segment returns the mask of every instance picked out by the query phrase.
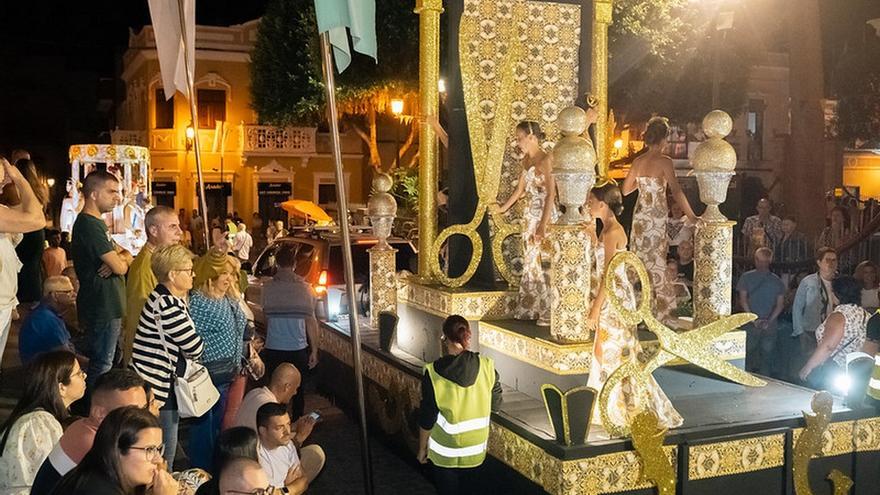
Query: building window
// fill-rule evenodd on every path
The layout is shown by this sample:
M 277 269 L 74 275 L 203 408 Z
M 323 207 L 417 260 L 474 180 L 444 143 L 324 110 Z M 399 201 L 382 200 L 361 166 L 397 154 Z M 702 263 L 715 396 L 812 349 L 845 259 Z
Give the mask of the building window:
M 222 90 L 197 89 L 197 102 L 199 123 L 199 127 L 203 129 L 208 129 L 215 128 L 217 121 L 226 121 L 226 92 Z
M 749 108 L 747 114 L 746 130 L 747 140 L 747 156 L 749 162 L 758 162 L 763 160 L 763 141 L 764 119 L 764 101 L 760 99 L 749 99 Z
M 323 205 L 327 205 L 332 204 L 337 202 L 336 183 L 320 183 L 318 186 L 318 204 Z
M 155 129 L 170 129 L 174 128 L 174 97 L 166 101 L 166 97 L 163 89 L 156 89 L 155 100 Z

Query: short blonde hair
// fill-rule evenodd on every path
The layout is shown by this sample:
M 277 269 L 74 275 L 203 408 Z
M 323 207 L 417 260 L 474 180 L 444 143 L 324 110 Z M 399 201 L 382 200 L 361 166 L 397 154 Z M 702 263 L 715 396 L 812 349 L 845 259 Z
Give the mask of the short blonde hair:
M 195 256 L 190 250 L 179 244 L 174 244 L 157 250 L 152 254 L 151 263 L 151 268 L 160 283 L 167 282 L 170 272 L 174 270 L 179 270 L 188 261 L 192 260 Z
M 240 298 L 241 294 L 239 288 L 239 273 L 241 268 L 240 261 L 236 258 L 227 254 L 223 259 L 223 268 L 227 271 L 221 273 L 229 273 L 234 278 L 226 295 L 236 299 Z M 212 277 L 204 279 L 202 283 L 194 288 L 207 295 L 211 290 L 221 274 L 216 272 Z

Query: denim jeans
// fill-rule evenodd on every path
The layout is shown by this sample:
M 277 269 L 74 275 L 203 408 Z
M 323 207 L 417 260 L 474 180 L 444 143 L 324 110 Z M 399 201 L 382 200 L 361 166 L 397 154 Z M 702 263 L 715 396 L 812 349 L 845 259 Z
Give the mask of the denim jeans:
M 173 463 L 176 452 L 178 439 L 179 417 L 179 412 L 175 409 L 161 409 L 159 417 L 165 450 L 164 451 L 164 458 L 167 463 L 169 472 L 173 470 Z
M 202 416 L 193 420 L 190 424 L 188 449 L 187 453 L 190 461 L 190 467 L 203 469 L 214 474 L 213 465 L 213 457 L 215 444 L 227 404 L 230 383 L 216 385 L 221 396 L 213 407 Z
M 87 382 L 88 389 L 91 389 L 98 377 L 112 368 L 117 349 L 122 323 L 122 319 L 115 319 L 94 325 L 90 325 L 86 330 L 89 348 L 89 360 Z

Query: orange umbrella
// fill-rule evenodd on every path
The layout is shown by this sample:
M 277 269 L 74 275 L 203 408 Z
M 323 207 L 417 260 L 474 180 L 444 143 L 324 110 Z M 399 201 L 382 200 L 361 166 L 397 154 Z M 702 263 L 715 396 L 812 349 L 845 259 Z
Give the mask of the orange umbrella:
M 310 201 L 302 200 L 289 200 L 280 204 L 281 208 L 294 215 L 313 220 L 319 223 L 328 223 L 334 221 L 321 207 Z

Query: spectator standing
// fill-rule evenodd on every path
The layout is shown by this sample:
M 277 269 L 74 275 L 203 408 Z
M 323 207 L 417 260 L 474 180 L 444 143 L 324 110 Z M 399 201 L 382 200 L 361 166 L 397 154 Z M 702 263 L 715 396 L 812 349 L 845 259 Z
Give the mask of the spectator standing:
M 757 214 L 746 218 L 742 228 L 742 236 L 748 252 L 753 253 L 758 247 L 771 247 L 783 237 L 782 220 L 771 213 L 772 209 L 772 204 L 770 200 L 766 198 L 761 198 L 756 205 Z
M 179 485 L 162 465 L 164 447 L 162 430 L 155 416 L 141 408 L 128 406 L 119 408 L 109 413 L 96 432 L 93 448 L 85 455 L 80 464 L 61 479 L 50 495 L 135 495 L 145 493 L 153 495 L 178 495 Z
M 837 253 L 833 248 L 824 247 L 817 249 L 816 258 L 818 272 L 806 276 L 799 285 L 797 290 L 792 308 L 793 337 L 799 337 L 801 345 L 798 360 L 800 362 L 812 355 L 816 347 L 816 328 L 831 314 L 838 302 L 832 289 L 831 284 L 837 272 Z
M 861 299 L 861 304 L 863 308 L 869 312 L 874 312 L 880 309 L 880 287 L 878 287 L 878 267 L 874 262 L 867 260 L 860 263 L 856 268 L 854 272 L 854 277 L 862 284 Z
M 143 306 L 149 295 L 158 285 L 157 276 L 152 272 L 151 262 L 153 253 L 158 249 L 179 243 L 181 238 L 181 231 L 178 217 L 170 207 L 158 206 L 149 210 L 145 217 L 144 224 L 147 237 L 146 242 L 129 268 L 126 286 L 126 313 L 125 322 L 122 334 L 122 346 L 124 363 L 129 363 L 131 358 L 133 341 Z
M 501 403 L 501 387 L 498 374 L 491 359 L 468 350 L 471 334 L 467 321 L 459 315 L 452 315 L 445 320 L 443 326 L 443 338 L 447 355 L 426 366 L 422 380 L 422 393 L 418 422 L 420 428 L 418 461 L 424 465 L 429 459 L 434 466 L 435 480 L 439 495 L 450 495 L 473 492 L 472 478 L 479 477 L 480 469 L 486 455 L 491 410 L 497 410 Z
M 78 319 L 88 341 L 88 348 L 90 385 L 101 375 L 112 367 L 117 349 L 125 308 L 125 276 L 132 261 L 131 254 L 114 244 L 102 215 L 111 211 L 119 204 L 121 198 L 118 179 L 108 172 L 99 170 L 90 173 L 84 180 L 83 188 L 84 206 L 73 225 L 72 259 L 80 286 L 77 299 Z
M 242 268 L 246 271 L 250 271 L 250 254 L 254 244 L 253 238 L 248 231 L 245 222 L 238 223 L 238 232 L 235 237 L 234 248 L 236 255 L 240 261 Z
M 260 407 L 257 413 L 258 436 L 260 440 L 258 451 L 259 462 L 269 479 L 270 485 L 286 488 L 289 494 L 300 494 L 305 492 L 309 485 L 320 472 L 325 462 L 325 454 L 319 445 L 309 445 L 298 450 L 292 441 L 292 424 L 286 406 L 278 403 L 269 403 Z M 314 424 L 314 420 L 310 418 L 303 419 Z
M 11 184 L 11 188 L 15 189 L 20 200 L 17 207 L 0 206 L 0 276 L 0 363 L 8 338 L 13 312 L 18 304 L 17 294 L 18 290 L 18 273 L 22 266 L 15 250 L 15 245 L 20 238 L 19 234 L 41 229 L 46 224 L 42 211 L 42 206 L 28 182 L 17 168 L 12 166 L 0 156 L 0 189 Z
M 41 303 L 30 313 L 26 316 L 22 324 L 19 337 L 19 355 L 23 364 L 28 364 L 40 354 L 57 350 L 75 351 L 70 334 L 61 316 L 75 304 L 76 293 L 70 279 L 64 276 L 54 276 L 46 279 L 43 288 L 44 296 Z
M 196 253 L 201 254 L 205 252 L 207 248 L 205 245 L 205 229 L 206 227 L 204 219 L 200 216 L 198 210 L 194 209 L 192 212 L 191 221 L 190 225 L 192 234 L 194 251 Z
M 220 398 L 209 411 L 195 421 L 190 430 L 189 454 L 192 466 L 206 470 L 210 469 L 215 440 L 220 431 L 221 422 L 225 412 L 230 385 L 240 373 L 247 319 L 239 304 L 238 279 L 238 269 L 232 257 L 212 251 L 195 262 L 195 290 L 190 293 L 190 314 L 196 330 L 204 345 L 203 362 L 210 373 L 213 382 L 220 393 Z
M 201 338 L 196 331 L 190 315 L 186 298 L 193 285 L 192 252 L 177 244 L 156 250 L 153 254 L 151 266 L 159 282 L 155 289 L 149 296 L 143 308 L 134 340 L 132 359 L 132 366 L 151 387 L 160 410 L 159 416 L 165 441 L 165 458 L 169 466 L 173 465 L 178 436 L 179 416 L 173 376 L 185 376 L 186 359 L 200 359 L 204 350 Z
M 670 213 L 667 222 L 666 229 L 669 254 L 676 255 L 678 247 L 681 242 L 687 241 L 692 243 L 694 234 L 695 226 L 689 221 L 678 202 L 666 200 L 669 205 Z
M 811 247 L 809 241 L 803 233 L 797 230 L 797 223 L 795 217 L 787 216 L 782 220 L 782 236 L 775 245 L 774 252 L 776 261 L 782 263 L 789 263 L 803 261 L 807 259 L 811 256 Z
M 88 417 L 77 420 L 68 427 L 39 469 L 33 483 L 32 494 L 49 494 L 63 476 L 78 465 L 93 446 L 97 431 L 102 422 L 109 413 L 121 407 L 134 406 L 142 409 L 147 407 L 147 399 L 143 381 L 136 372 L 126 369 L 112 369 L 96 380 Z
M 18 298 L 20 303 L 28 305 L 31 309 L 38 304 L 42 296 L 42 274 L 41 267 L 42 255 L 45 244 L 45 229 L 46 224 L 45 219 L 39 229 L 25 233 L 21 241 L 16 247 L 16 252 L 22 264 L 21 269 L 18 274 Z M 49 193 L 45 181 L 38 172 L 35 163 L 29 159 L 20 159 L 14 164 L 27 180 L 31 187 L 39 204 L 40 212 L 43 216 Z M 14 198 L 12 204 L 20 204 L 20 198 Z
M 60 247 L 61 241 L 61 233 L 56 230 L 51 230 L 47 238 L 48 246 L 42 253 L 42 262 L 43 272 L 46 278 L 63 275 L 62 274 L 67 265 L 67 253 Z
M 86 373 L 81 370 L 74 354 L 66 351 L 56 351 L 41 356 L 29 366 L 24 392 L 9 417 L 0 428 L 0 493 L 7 495 L 28 495 L 38 470 L 62 434 L 62 422 L 68 420 L 70 404 L 82 397 L 86 387 L 85 381 Z
M 315 299 L 310 285 L 295 271 L 296 255 L 293 250 L 281 249 L 276 256 L 276 272 L 272 279 L 264 284 L 262 295 L 262 306 L 267 322 L 267 335 L 265 348 L 260 354 L 270 375 L 281 362 L 293 363 L 304 378 L 318 362 L 317 320 L 315 316 Z M 299 389 L 292 399 L 292 413 L 295 420 L 304 414 L 304 396 Z
M 843 206 L 835 206 L 831 210 L 827 226 L 823 229 L 818 238 L 816 244 L 817 247 L 828 247 L 839 250 L 844 242 L 849 239 L 854 232 L 850 225 L 850 220 L 848 211 Z M 855 253 L 851 250 L 848 252 L 842 253 L 838 252 L 838 263 L 840 272 L 850 274 L 855 264 Z
M 785 286 L 780 277 L 769 271 L 773 258 L 773 251 L 764 247 L 756 250 L 754 254 L 755 269 L 745 272 L 740 278 L 737 284 L 737 290 L 740 306 L 744 312 L 757 314 L 758 319 L 744 326 L 747 338 L 746 349 L 746 370 L 752 372 L 757 372 L 766 376 L 770 376 L 775 354 L 777 337 L 777 319 L 784 308 Z
M 847 354 L 861 350 L 866 339 L 866 328 L 870 315 L 860 306 L 861 294 L 861 285 L 851 276 L 842 276 L 834 279 L 832 287 L 839 303 L 824 321 L 816 328 L 817 347 L 799 373 L 799 378 L 806 381 L 816 389 L 830 389 L 833 379 L 845 369 Z

